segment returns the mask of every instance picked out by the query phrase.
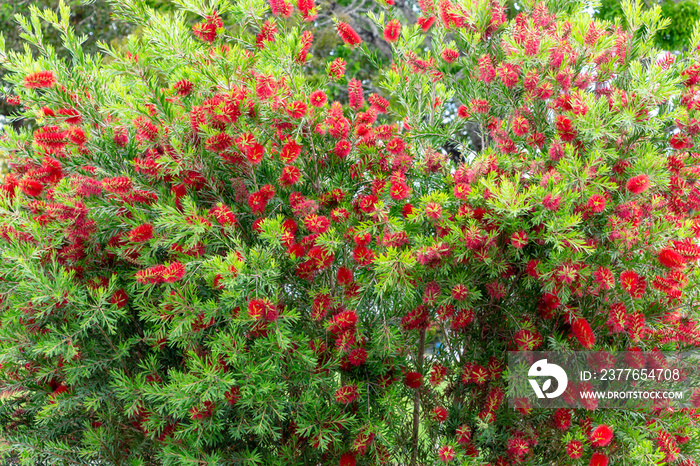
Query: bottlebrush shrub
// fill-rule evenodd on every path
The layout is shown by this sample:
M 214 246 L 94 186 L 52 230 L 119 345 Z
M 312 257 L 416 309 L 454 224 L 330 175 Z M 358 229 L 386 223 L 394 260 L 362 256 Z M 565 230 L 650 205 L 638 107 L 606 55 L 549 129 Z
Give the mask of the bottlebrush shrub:
M 403 23 L 389 2 L 374 20 L 395 51 L 393 64 L 382 71 L 378 90 L 346 74 L 345 60 L 331 57 L 322 77 L 306 66 L 314 39 L 305 20 L 316 16 L 313 0 L 295 9 L 291 2 L 178 1 L 184 12 L 166 17 L 135 0 L 114 3 L 118 17 L 137 23 L 142 33 L 121 51 L 104 46 L 104 58 L 85 55 L 68 25 L 67 11 L 39 13 L 20 23 L 39 55 L 2 54 L 19 115 L 35 123 L 17 133 L 8 128 L 1 144 L 13 171 L 2 181 L 0 267 L 2 388 L 7 396 L 0 406 L 4 450 L 30 460 L 87 464 L 401 464 L 596 464 L 645 464 L 655 460 L 691 466 L 698 451 L 697 412 L 660 405 L 650 412 L 587 410 L 541 410 L 520 399 L 517 410 L 506 408 L 505 354 L 510 350 L 662 350 L 696 348 L 700 343 L 696 310 L 700 229 L 697 152 L 700 69 L 696 50 L 677 57 L 657 54 L 647 40 L 662 24 L 657 10 L 625 4 L 628 29 L 591 19 L 582 4 L 549 10 L 545 3 L 527 4 L 511 22 L 498 0 L 422 2 L 417 24 Z M 41 20 L 62 31 L 71 60 L 63 63 L 41 40 Z M 461 141 L 466 158 L 457 164 L 440 149 L 447 140 L 459 139 L 467 126 L 479 129 L 480 146 Z M 370 53 L 348 24 L 332 26 L 355 54 Z M 347 101 L 328 100 L 336 86 L 348 87 Z M 443 343 L 438 351 L 426 352 L 438 333 Z M 185 12 L 199 16 L 194 27 L 185 21 Z

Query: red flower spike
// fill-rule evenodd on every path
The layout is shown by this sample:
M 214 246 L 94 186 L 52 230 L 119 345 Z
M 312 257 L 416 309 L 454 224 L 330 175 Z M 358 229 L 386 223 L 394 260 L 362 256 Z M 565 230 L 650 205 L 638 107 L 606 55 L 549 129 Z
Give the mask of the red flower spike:
M 102 180 L 102 187 L 107 191 L 116 194 L 128 194 L 133 189 L 133 185 L 131 181 L 128 177 L 115 177 L 113 178 L 106 178 Z
M 614 436 L 612 427 L 604 424 L 600 424 L 594 429 L 589 436 L 592 445 L 598 447 L 604 447 L 610 444 Z
M 348 24 L 343 22 L 338 22 L 336 26 L 336 30 L 338 34 L 345 44 L 351 47 L 355 47 L 359 45 L 362 41 L 362 40 L 355 30 Z
M 587 349 L 591 349 L 595 342 L 595 336 L 591 327 L 587 320 L 583 318 L 578 318 L 573 322 L 572 326 L 572 330 L 576 338 L 583 347 Z
M 682 255 L 675 251 L 668 248 L 666 248 L 661 250 L 658 256 L 660 263 L 665 267 L 672 269 L 677 269 L 681 270 L 685 268 L 685 259 Z
M 178 262 L 174 262 L 164 269 L 162 273 L 162 281 L 166 283 L 172 283 L 181 280 L 184 276 L 186 271 L 185 267 L 182 263 Z
M 448 463 L 453 461 L 456 456 L 455 448 L 450 445 L 446 445 L 439 448 L 438 452 L 438 456 L 443 463 Z
M 50 71 L 42 71 L 33 73 L 24 77 L 24 86 L 30 89 L 45 88 L 49 88 L 53 86 L 56 82 L 56 77 L 54 73 Z
M 449 415 L 448 410 L 441 406 L 438 406 L 433 409 L 431 413 L 431 418 L 436 422 L 441 423 L 446 421 Z
M 411 389 L 415 389 L 419 388 L 422 384 L 422 375 L 417 372 L 409 372 L 405 374 L 404 380 L 404 384 Z
M 351 385 L 347 385 L 340 388 L 335 392 L 334 396 L 337 402 L 343 404 L 349 404 L 353 402 L 357 399 L 358 395 L 358 387 L 353 384 Z
M 589 463 L 589 466 L 608 466 L 608 458 L 605 454 L 598 452 L 597 452 L 593 454 Z
M 566 451 L 568 456 L 572 459 L 578 459 L 582 457 L 583 453 L 583 443 L 578 440 L 571 440 L 566 446 Z
M 650 181 L 647 175 L 643 174 L 632 177 L 628 180 L 626 184 L 626 189 L 633 194 L 640 194 L 645 191 L 650 187 Z
M 401 24 L 397 19 L 390 21 L 386 24 L 383 34 L 384 38 L 387 42 L 393 43 L 397 41 L 399 37 L 401 29 Z
M 153 237 L 153 226 L 149 224 L 143 224 L 129 231 L 127 235 L 130 241 L 134 243 L 141 243 L 145 242 L 149 240 Z
M 341 456 L 340 461 L 338 466 L 356 466 L 356 460 L 355 456 L 351 453 L 346 453 Z

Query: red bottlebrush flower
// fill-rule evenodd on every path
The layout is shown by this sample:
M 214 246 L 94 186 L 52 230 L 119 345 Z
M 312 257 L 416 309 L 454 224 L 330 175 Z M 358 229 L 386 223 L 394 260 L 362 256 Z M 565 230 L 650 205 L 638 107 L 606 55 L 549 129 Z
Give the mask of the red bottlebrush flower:
M 435 202 L 429 202 L 425 207 L 425 211 L 426 217 L 432 220 L 436 221 L 442 218 L 442 207 L 439 203 Z
M 215 218 L 219 224 L 223 226 L 228 226 L 233 225 L 238 221 L 235 215 L 226 205 L 220 204 L 215 207 L 211 208 L 208 213 Z
M 523 136 L 528 134 L 529 130 L 529 123 L 527 119 L 521 116 L 513 118 L 512 126 L 513 132 L 516 136 Z
M 404 151 L 406 147 L 406 142 L 401 138 L 397 137 L 392 139 L 387 143 L 386 148 L 390 153 L 395 155 L 399 154 Z
M 354 348 L 348 356 L 348 360 L 351 365 L 358 367 L 362 365 L 366 360 L 368 355 L 367 351 L 363 348 Z
M 158 265 L 136 272 L 136 282 L 143 284 L 150 284 L 159 283 L 162 281 L 165 268 L 163 265 Z
M 422 305 L 420 305 L 412 310 L 407 312 L 401 320 L 401 324 L 405 331 L 409 331 L 419 329 L 424 329 L 428 327 L 429 323 L 429 315 L 428 308 Z
M 395 200 L 402 200 L 410 196 L 411 190 L 406 184 L 402 182 L 398 182 L 391 185 L 390 192 L 390 196 Z
M 417 23 L 421 28 L 422 29 L 424 33 L 425 32 L 429 31 L 430 29 L 434 24 L 436 20 L 436 16 L 432 16 L 428 17 L 419 17 L 417 21 Z
M 632 341 L 640 341 L 645 337 L 646 333 L 645 320 L 645 316 L 640 312 L 635 313 L 627 315 L 627 320 L 625 324 L 625 328 L 629 336 Z
M 360 432 L 356 438 L 353 443 L 353 450 L 358 454 L 362 456 L 366 453 L 368 448 L 374 440 L 375 434 L 371 433 Z
M 468 295 L 468 288 L 462 284 L 458 284 L 453 287 L 451 292 L 453 299 L 457 300 L 458 301 L 465 300 Z
M 85 133 L 82 128 L 75 126 L 69 129 L 68 133 L 68 137 L 71 142 L 81 147 L 87 140 Z
M 449 63 L 453 63 L 459 56 L 459 52 L 455 51 L 456 50 L 446 48 L 442 50 L 441 55 L 442 59 L 446 62 Z
M 49 150 L 59 150 L 64 147 L 68 136 L 68 132 L 59 128 L 58 126 L 47 126 L 40 128 L 34 132 L 34 139 L 37 144 Z
M 555 411 L 554 418 L 554 422 L 556 427 L 561 430 L 564 431 L 568 430 L 571 425 L 571 421 L 572 417 L 571 410 L 560 408 Z
M 347 310 L 335 315 L 329 322 L 328 331 L 333 334 L 336 335 L 345 331 L 349 330 L 354 329 L 357 322 L 358 317 L 356 311 L 352 310 Z
M 127 305 L 128 301 L 128 295 L 124 289 L 119 289 L 111 296 L 110 302 L 115 305 L 119 308 L 123 308 Z
M 402 215 L 405 219 L 406 218 L 410 216 L 414 213 L 414 208 L 412 204 L 408 203 L 403 206 L 402 211 Z
M 433 386 L 439 385 L 447 374 L 447 368 L 439 364 L 435 364 L 431 369 L 429 382 Z
M 325 93 L 321 90 L 316 90 L 309 96 L 309 100 L 312 106 L 319 108 L 324 106 L 327 101 L 327 97 Z
M 372 110 L 374 110 L 378 113 L 386 113 L 391 102 L 374 93 L 369 96 L 368 100 Z
M 530 414 L 532 410 L 532 406 L 530 400 L 526 397 L 518 397 L 514 399 L 514 407 L 521 415 L 526 416 Z
M 552 196 L 552 194 L 548 194 L 542 199 L 542 204 L 544 208 L 550 211 L 558 211 L 560 207 L 561 203 L 561 196 Z
M 608 458 L 605 454 L 598 452 L 597 452 L 593 454 L 589 463 L 589 466 L 607 466 L 608 464 Z
M 358 387 L 353 384 L 351 385 L 347 385 L 340 388 L 335 392 L 335 396 L 336 402 L 344 404 L 349 404 L 353 402 L 357 399 L 358 395 Z
M 24 86 L 29 89 L 42 88 L 49 88 L 53 86 L 56 82 L 56 77 L 54 73 L 50 71 L 41 71 L 34 73 L 30 74 L 24 77 Z
M 677 445 L 677 442 L 675 437 L 665 430 L 661 429 L 658 433 L 656 439 L 660 450 L 667 454 L 663 461 L 670 463 L 675 461 L 680 451 Z
M 574 335 L 581 345 L 587 349 L 592 348 L 595 342 L 595 336 L 591 327 L 587 320 L 584 318 L 578 318 L 573 322 L 572 326 L 572 330 Z
M 498 67 L 497 72 L 502 82 L 506 87 L 510 88 L 514 87 L 517 83 L 520 70 L 519 66 L 507 63 L 503 63 Z
M 42 193 L 43 189 L 43 185 L 39 182 L 33 179 L 29 178 L 25 178 L 19 182 L 19 187 L 26 196 L 31 197 L 38 197 Z
M 354 78 L 349 81 L 348 86 L 348 94 L 349 104 L 352 109 L 357 110 L 363 107 L 365 102 L 362 89 L 362 85 L 360 81 Z
M 515 333 L 513 337 L 513 341 L 517 347 L 519 351 L 531 351 L 538 347 L 542 344 L 542 337 L 538 332 L 527 329 L 520 329 Z
M 616 334 L 622 332 L 625 328 L 626 323 L 627 319 L 627 312 L 624 303 L 615 303 L 611 305 L 609 313 L 609 317 L 606 323 L 608 327 L 611 334 Z
M 556 128 L 559 135 L 563 142 L 568 142 L 573 141 L 576 137 L 577 133 L 573 126 L 572 121 L 567 117 L 563 115 L 557 115 L 556 120 Z
M 604 211 L 606 206 L 606 200 L 604 196 L 595 194 L 597 195 L 593 195 L 588 199 L 587 206 L 590 211 L 594 213 L 600 213 Z
M 313 34 L 309 31 L 304 31 L 301 36 L 299 40 L 300 47 L 295 58 L 295 62 L 302 64 L 306 63 L 308 57 L 308 53 L 313 43 Z M 310 21 L 316 18 L 318 16 L 314 13 L 310 15 L 305 17 L 305 21 Z
M 157 126 L 143 117 L 138 117 L 133 122 L 136 129 L 136 136 L 137 140 L 144 141 L 151 141 L 155 140 L 158 135 L 159 131 Z
M 189 95 L 192 91 L 194 86 L 193 83 L 184 79 L 177 82 L 173 85 L 173 89 L 176 93 L 178 95 L 183 97 Z
M 297 167 L 293 166 L 285 166 L 278 180 L 281 186 L 287 187 L 296 184 L 300 180 L 301 176 L 301 172 Z
M 592 273 L 593 277 L 599 289 L 607 290 L 612 288 L 615 284 L 615 279 L 613 273 L 608 268 L 600 266 L 597 270 Z
M 127 128 L 120 127 L 122 128 L 116 128 L 114 131 L 114 138 L 113 138 L 116 145 L 120 147 L 125 147 L 128 142 L 128 133 L 126 129 Z
M 441 423 L 446 421 L 449 415 L 448 410 L 441 406 L 438 406 L 433 409 L 431 413 L 431 418 L 436 422 Z
M 629 179 L 626 184 L 626 189 L 633 194 L 639 194 L 647 190 L 650 186 L 650 181 L 647 175 L 643 174 L 640 174 Z
M 353 282 L 353 271 L 345 267 L 340 267 L 337 272 L 337 282 L 340 286 L 349 284 Z
M 225 400 L 226 398 L 228 404 L 232 406 L 236 404 L 240 399 L 241 397 L 240 392 L 240 388 L 237 386 L 232 386 L 229 391 L 228 390 L 225 394 Z
M 342 455 L 340 459 L 339 466 L 356 466 L 356 460 L 355 456 L 351 453 L 346 453 Z
M 132 191 L 133 187 L 131 180 L 127 177 L 114 177 L 112 178 L 106 178 L 102 180 L 102 187 L 107 191 L 116 194 L 127 194 Z
M 330 226 L 330 222 L 328 218 L 324 216 L 320 216 L 315 214 L 311 214 L 304 219 L 304 225 L 310 232 L 319 234 L 323 234 L 328 230 Z
M 517 249 L 521 249 L 528 244 L 528 235 L 524 230 L 520 230 L 520 231 L 513 233 L 510 238 L 510 242 L 513 247 Z
M 675 251 L 668 248 L 666 248 L 661 250 L 658 256 L 660 263 L 664 266 L 668 268 L 675 269 L 685 269 L 685 259 L 682 255 Z
M 578 459 L 582 457 L 583 453 L 583 443 L 578 440 L 571 440 L 566 446 L 566 451 L 568 456 L 572 459 Z
M 233 138 L 227 134 L 222 132 L 209 137 L 205 143 L 207 150 L 214 152 L 222 152 L 226 150 L 232 146 L 233 142 Z
M 21 99 L 16 95 L 11 95 L 6 97 L 6 101 L 8 105 L 17 106 L 21 105 Z
M 274 305 L 268 299 L 262 298 L 264 299 L 251 299 L 248 304 L 247 311 L 252 320 L 257 320 L 255 321 L 264 320 L 273 321 L 277 319 L 278 313 Z
M 460 105 L 458 109 L 458 117 L 461 118 L 465 119 L 470 117 L 471 115 L 468 107 L 464 105 Z
M 496 71 L 494 67 L 490 55 L 485 55 L 478 59 L 478 65 L 480 73 L 479 79 L 483 82 L 487 84 L 491 82 L 496 76 Z
M 283 146 L 279 156 L 281 161 L 286 164 L 290 164 L 294 162 L 301 153 L 301 147 L 295 140 L 291 139 Z
M 255 165 L 261 162 L 264 154 L 264 148 L 262 144 L 255 142 L 246 150 L 245 155 L 249 162 Z
M 454 448 L 450 445 L 446 445 L 441 447 L 438 451 L 438 456 L 442 462 L 447 463 L 453 461 L 456 455 Z
M 128 237 L 130 242 L 137 243 L 141 243 L 145 242 L 149 240 L 153 237 L 153 226 L 150 224 L 142 224 L 128 232 Z
M 185 267 L 182 263 L 178 262 L 174 262 L 164 269 L 162 273 L 162 281 L 166 283 L 172 283 L 177 281 L 183 278 L 186 272 Z
M 77 109 L 71 108 L 62 108 L 58 110 L 57 109 L 57 113 L 62 116 L 66 117 L 65 120 L 66 123 L 74 125 L 78 125 L 82 123 L 82 117 Z
M 422 384 L 422 375 L 417 372 L 406 372 L 404 380 L 404 384 L 408 387 L 412 389 L 418 389 Z
M 197 23 L 192 28 L 193 32 L 196 37 L 204 42 L 210 43 L 215 41 L 217 36 L 217 28 L 215 24 L 207 23 Z
M 598 447 L 604 447 L 610 444 L 612 440 L 614 435 L 612 427 L 604 424 L 600 424 L 594 429 L 589 436 L 592 445 Z
M 640 285 L 640 277 L 635 271 L 631 270 L 627 270 L 620 274 L 620 281 L 622 288 L 630 294 L 630 296 L 636 296 L 637 292 Z
M 383 34 L 386 41 L 392 43 L 397 41 L 400 35 L 401 28 L 401 24 L 398 20 L 394 19 L 394 20 L 388 22 L 385 27 Z
M 336 80 L 340 79 L 344 76 L 346 68 L 346 62 L 342 58 L 338 58 L 331 62 L 328 66 L 327 70 L 328 74 L 331 79 Z
M 346 140 L 342 140 L 337 142 L 334 149 L 334 153 L 338 158 L 343 159 L 348 156 L 352 148 L 351 143 Z
M 471 440 L 471 430 L 468 425 L 464 424 L 456 429 L 455 435 L 457 443 L 461 445 L 468 444 Z
M 678 150 L 690 149 L 694 147 L 694 144 L 691 137 L 687 135 L 680 133 L 675 133 L 671 138 L 669 142 L 672 148 Z
M 481 114 L 487 114 L 490 110 L 490 106 L 489 102 L 485 99 L 472 99 L 470 102 L 472 108 L 474 112 Z
M 274 42 L 277 31 L 276 23 L 273 21 L 266 20 L 263 25 L 260 31 L 256 37 L 256 46 L 261 49 L 265 48 L 265 42 Z
M 336 29 L 338 34 L 344 43 L 352 47 L 355 47 L 360 44 L 362 40 L 355 30 L 348 24 L 344 22 L 337 22 Z
M 210 418 L 213 414 L 214 404 L 210 401 L 206 401 L 200 406 L 192 406 L 190 410 L 191 418 L 193 420 L 200 420 Z
M 307 107 L 305 103 L 301 101 L 295 101 L 288 105 L 286 109 L 289 116 L 294 119 L 300 119 L 304 117 L 307 111 Z

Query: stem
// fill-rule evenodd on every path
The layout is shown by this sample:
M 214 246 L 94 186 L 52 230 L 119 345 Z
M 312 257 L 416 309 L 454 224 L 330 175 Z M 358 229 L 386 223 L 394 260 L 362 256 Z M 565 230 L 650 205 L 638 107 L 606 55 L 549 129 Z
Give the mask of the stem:
M 413 430 L 412 435 L 412 441 L 411 466 L 416 466 L 419 430 L 420 412 L 420 388 L 417 388 L 414 394 Z M 421 329 L 419 336 L 419 345 L 417 359 L 417 371 L 422 374 L 423 370 L 423 364 L 425 345 L 425 339 L 426 329 Z

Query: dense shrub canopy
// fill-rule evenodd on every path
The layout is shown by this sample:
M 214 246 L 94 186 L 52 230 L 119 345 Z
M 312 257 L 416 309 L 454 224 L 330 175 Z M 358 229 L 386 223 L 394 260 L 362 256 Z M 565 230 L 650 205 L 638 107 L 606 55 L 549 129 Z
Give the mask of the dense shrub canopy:
M 692 466 L 700 451 L 696 411 L 657 406 L 651 411 L 509 409 L 504 403 L 508 350 L 684 350 L 700 345 L 697 314 L 700 221 L 697 154 L 700 66 L 696 49 L 681 56 L 658 53 L 649 40 L 662 24 L 659 11 L 625 3 L 626 28 L 591 18 L 584 4 L 530 3 L 510 22 L 499 1 L 421 1 L 417 24 L 407 24 L 386 1 L 382 14 L 369 16 L 393 50 L 393 65 L 380 70 L 382 89 L 369 94 L 347 70 L 347 60 L 330 56 L 323 80 L 305 74 L 315 9 L 313 0 L 177 1 L 182 13 L 164 15 L 135 0 L 114 3 L 119 17 L 143 28 L 122 53 L 105 45 L 103 56 L 85 54 L 69 26 L 67 8 L 56 14 L 36 10 L 22 26 L 39 53 L 1 55 L 15 93 L 7 98 L 36 127 L 3 135 L 2 145 L 13 171 L 4 179 L 0 201 L 1 388 L 9 395 L 1 405 L 3 449 L 31 460 L 61 464 L 438 464 L 654 464 L 663 461 Z M 437 148 L 462 134 L 467 124 L 479 129 L 480 151 L 461 140 L 462 160 L 453 160 Z M 72 59 L 63 62 L 42 39 L 41 26 L 59 29 Z M 333 27 L 355 57 L 367 52 L 353 27 L 341 21 Z M 183 12 L 198 14 L 202 20 L 190 28 Z M 234 31 L 222 27 L 224 19 L 241 27 Z M 342 87 L 342 101 L 327 99 Z M 426 351 L 439 338 L 440 350 Z

